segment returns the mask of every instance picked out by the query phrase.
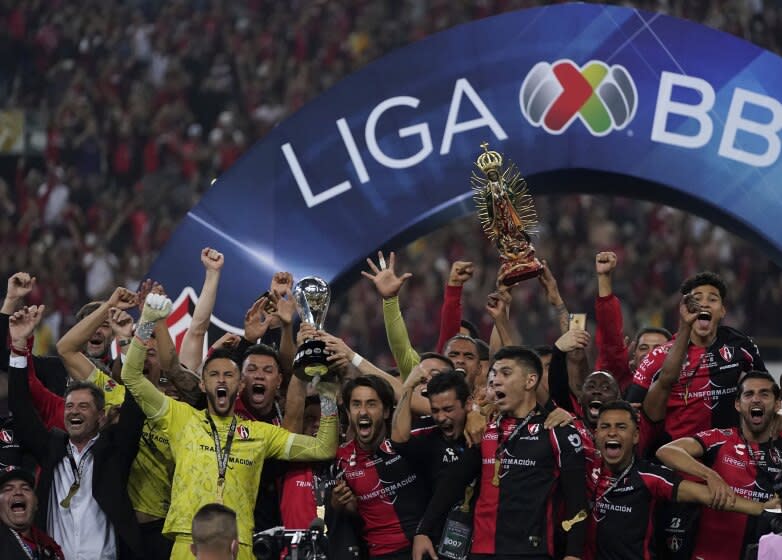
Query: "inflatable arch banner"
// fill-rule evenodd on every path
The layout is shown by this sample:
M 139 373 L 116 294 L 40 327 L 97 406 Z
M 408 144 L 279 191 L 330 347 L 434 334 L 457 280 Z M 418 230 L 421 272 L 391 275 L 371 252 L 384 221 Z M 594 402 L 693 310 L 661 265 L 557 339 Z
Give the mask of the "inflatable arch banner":
M 782 261 L 782 142 L 782 59 L 750 43 L 700 25 L 655 13 L 602 5 L 571 4 L 519 11 L 456 27 L 389 54 L 348 77 L 283 122 L 216 181 L 175 232 L 150 271 L 178 301 L 169 325 L 181 336 L 204 275 L 199 250 L 210 245 L 227 255 L 213 320 L 220 327 L 234 331 L 243 324 L 243 312 L 268 285 L 273 272 L 287 269 L 297 278 L 312 274 L 334 283 L 379 248 L 432 230 L 457 217 L 474 211 L 468 179 L 483 140 L 518 164 L 536 195 L 565 192 L 607 192 L 668 203 L 714 219 L 761 245 L 776 262 Z

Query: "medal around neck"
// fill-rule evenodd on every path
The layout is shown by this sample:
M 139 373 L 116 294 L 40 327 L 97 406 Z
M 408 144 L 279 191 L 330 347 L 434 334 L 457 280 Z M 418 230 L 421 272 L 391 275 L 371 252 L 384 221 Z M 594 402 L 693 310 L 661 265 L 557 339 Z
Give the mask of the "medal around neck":
M 543 266 L 535 256 L 535 251 L 531 241 L 531 236 L 537 223 L 537 217 L 532 199 L 525 180 L 512 162 L 503 171 L 503 156 L 497 152 L 488 150 L 488 143 L 484 142 L 481 146 L 485 152 L 479 155 L 475 163 L 483 176 L 473 172 L 471 182 L 479 218 L 486 235 L 495 242 L 499 252 L 501 264 L 499 274 L 502 284 L 509 286 L 542 274 Z
M 297 309 L 302 322 L 310 324 L 322 331 L 330 302 L 330 286 L 322 279 L 314 276 L 310 276 L 301 279 L 292 290 Z M 307 339 L 297 350 L 293 363 L 294 374 L 301 379 L 307 381 L 312 381 L 316 379 L 324 380 L 334 376 L 329 371 L 329 363 L 326 359 L 329 354 L 323 341 L 314 339 Z

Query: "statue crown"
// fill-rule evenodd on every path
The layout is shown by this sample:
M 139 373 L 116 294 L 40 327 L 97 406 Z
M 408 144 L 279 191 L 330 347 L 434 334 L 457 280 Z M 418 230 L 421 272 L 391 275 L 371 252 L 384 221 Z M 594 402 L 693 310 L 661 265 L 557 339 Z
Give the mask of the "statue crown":
M 484 141 L 481 145 L 484 151 L 477 159 L 476 164 L 484 174 L 488 174 L 489 171 L 497 169 L 498 170 L 502 167 L 503 161 L 502 155 L 495 151 L 488 150 L 488 143 Z

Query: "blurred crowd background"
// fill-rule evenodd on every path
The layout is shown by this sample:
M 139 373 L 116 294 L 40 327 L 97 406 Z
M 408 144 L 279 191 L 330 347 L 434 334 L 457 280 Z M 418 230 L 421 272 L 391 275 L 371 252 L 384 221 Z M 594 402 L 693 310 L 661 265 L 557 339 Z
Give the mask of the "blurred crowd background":
M 325 0 L 0 0 L 0 122 L 6 130 L 25 129 L 20 138 L 0 137 L 0 272 L 4 278 L 21 269 L 37 275 L 38 287 L 31 302 L 47 304 L 46 328 L 38 337 L 38 352 L 48 352 L 84 302 L 104 297 L 117 283 L 135 288 L 185 212 L 194 205 L 213 180 L 280 121 L 346 75 L 395 48 L 453 26 L 506 11 L 551 3 L 526 0 Z M 767 359 L 782 358 L 782 341 L 774 314 L 782 308 L 782 277 L 778 268 L 758 249 L 702 219 L 671 208 L 627 199 L 589 196 L 539 197 L 535 200 L 542 220 L 537 254 L 548 261 L 570 310 L 592 313 L 595 290 L 594 255 L 599 250 L 614 250 L 620 255 L 615 288 L 624 302 L 627 333 L 644 323 L 676 329 L 677 289 L 683 277 L 703 268 L 723 273 L 730 287 L 728 323 L 755 335 Z M 452 259 L 471 260 L 479 267 L 475 278 L 465 287 L 465 314 L 488 335 L 483 308 L 496 276 L 496 252 L 484 238 L 474 216 L 456 222 L 398 251 L 398 270 L 415 274 L 400 296 L 414 345 L 423 350 L 434 347 L 443 288 Z M 620 4 L 687 18 L 718 28 L 778 52 L 782 43 L 782 0 L 657 0 Z M 388 366 L 380 303 L 370 283 L 357 277 L 354 286 L 336 297 L 327 327 L 369 356 Z M 539 284 L 534 280 L 515 288 L 514 318 L 525 343 L 551 343 L 557 331 Z

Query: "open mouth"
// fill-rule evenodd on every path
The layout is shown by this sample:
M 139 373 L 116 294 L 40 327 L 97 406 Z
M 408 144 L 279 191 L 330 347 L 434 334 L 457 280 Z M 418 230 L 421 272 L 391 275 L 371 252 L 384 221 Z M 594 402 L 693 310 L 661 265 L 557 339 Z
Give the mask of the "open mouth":
M 16 499 L 11 502 L 10 507 L 11 511 L 15 513 L 23 513 L 26 511 L 27 505 L 24 500 Z
M 587 409 L 588 413 L 591 418 L 598 418 L 599 416 L 600 410 L 603 404 L 602 401 L 596 400 L 592 400 L 589 404 Z
M 369 437 L 371 434 L 372 428 L 372 424 L 371 419 L 367 418 L 359 418 L 357 424 L 357 431 L 359 435 L 364 438 Z
M 226 404 L 228 393 L 228 391 L 226 387 L 221 386 L 217 388 L 215 393 L 216 395 L 218 404 L 222 406 Z
M 621 455 L 622 451 L 622 447 L 620 442 L 616 440 L 608 440 L 605 444 L 605 457 L 609 459 L 618 459 Z
M 81 426 L 84 422 L 83 418 L 79 417 L 73 417 L 69 419 L 69 423 L 73 426 Z
M 495 390 L 495 395 L 497 403 L 498 402 L 504 399 L 506 395 L 503 391 L 499 391 Z
M 710 325 L 712 317 L 711 313 L 708 311 L 702 311 L 698 313 L 696 319 L 697 325 L 702 328 L 708 328 Z
M 750 410 L 750 419 L 753 424 L 758 424 L 762 422 L 764 417 L 764 411 L 762 407 L 752 407 Z
M 265 394 L 266 390 L 266 386 L 261 384 L 253 384 L 252 387 L 252 393 L 255 397 L 255 395 L 262 396 Z

